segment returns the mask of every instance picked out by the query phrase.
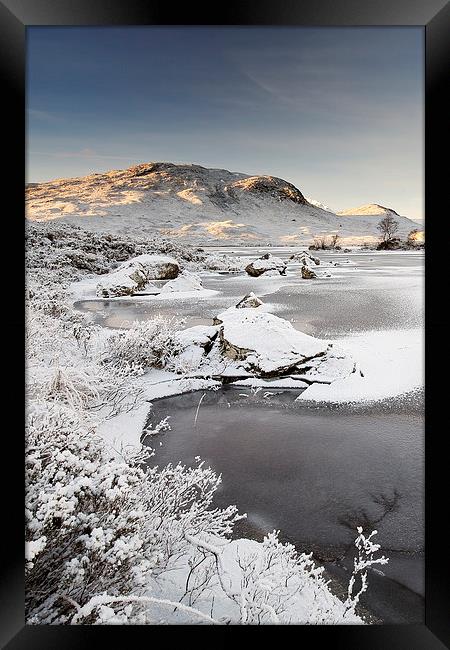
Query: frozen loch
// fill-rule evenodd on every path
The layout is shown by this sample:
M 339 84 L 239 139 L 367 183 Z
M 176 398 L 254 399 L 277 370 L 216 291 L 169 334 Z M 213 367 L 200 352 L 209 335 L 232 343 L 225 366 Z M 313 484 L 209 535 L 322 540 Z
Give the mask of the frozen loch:
M 419 253 L 320 253 L 322 264 L 313 280 L 304 279 L 300 271 L 306 260 L 295 258 L 296 249 L 279 248 L 271 252 L 286 261 L 295 254 L 284 273 L 264 273 L 255 278 L 247 273 L 200 273 L 203 292 L 187 294 L 182 300 L 171 290 L 155 296 L 77 301 L 77 308 L 90 312 L 95 321 L 105 326 L 126 329 L 136 320 L 144 321 L 159 314 L 185 319 L 184 341 L 197 342 L 196 373 L 221 378 L 214 390 L 200 390 L 169 398 L 157 391 L 147 420 L 151 425 L 167 417 L 171 428 L 147 440 L 156 452 L 151 462 L 162 466 L 171 461 L 192 465 L 198 456 L 223 477 L 215 499 L 218 506 L 234 503 L 248 516 L 236 527 L 234 535 L 258 539 L 275 529 L 301 551 L 313 550 L 315 559 L 324 564 L 337 589 L 348 580 L 352 561 L 352 542 L 356 525 L 378 530 L 378 540 L 391 562 L 370 574 L 371 587 L 361 602 L 375 619 L 387 622 L 423 622 L 424 568 L 424 531 L 423 508 L 424 468 L 423 384 L 423 255 Z M 255 249 L 235 248 L 235 255 L 254 260 Z M 240 304 L 249 293 L 248 304 Z

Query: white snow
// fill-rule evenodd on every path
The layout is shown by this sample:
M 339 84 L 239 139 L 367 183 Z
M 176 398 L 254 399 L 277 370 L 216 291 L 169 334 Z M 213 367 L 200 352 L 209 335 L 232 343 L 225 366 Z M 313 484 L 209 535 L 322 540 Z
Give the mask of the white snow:
M 158 254 L 142 254 L 126 261 L 120 264 L 118 268 L 121 270 L 124 269 L 135 269 L 143 272 L 144 276 L 147 280 L 151 280 L 166 279 L 167 271 L 172 267 L 174 267 L 178 273 L 179 268 L 179 264 L 177 260 L 172 257 Z
M 402 395 L 422 388 L 424 381 L 424 351 L 422 330 L 396 330 L 374 331 L 355 334 L 338 340 L 338 345 L 343 351 L 354 359 L 364 376 L 357 372 L 342 380 L 338 379 L 329 385 L 314 384 L 298 397 L 299 400 L 309 400 L 319 402 L 345 403 L 372 402 Z
M 328 342 L 310 336 L 294 329 L 291 323 L 272 314 L 262 312 L 257 308 L 245 308 L 224 311 L 217 318 L 223 322 L 223 339 L 236 347 L 250 351 L 246 358 L 247 364 L 257 366 L 263 373 L 272 373 L 283 367 L 289 367 L 306 359 L 324 353 L 328 347 Z
M 196 292 L 204 290 L 199 276 L 184 270 L 177 278 L 168 281 L 161 289 L 160 295 L 163 295 L 167 293 L 181 292 L 186 293 Z

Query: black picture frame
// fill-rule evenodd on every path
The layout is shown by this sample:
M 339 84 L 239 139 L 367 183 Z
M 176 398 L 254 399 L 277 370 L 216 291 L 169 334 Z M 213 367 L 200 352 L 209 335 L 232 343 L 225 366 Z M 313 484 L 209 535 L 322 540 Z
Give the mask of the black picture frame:
M 170 3 L 148 0 L 0 0 L 0 68 L 2 75 L 4 144 L 3 155 L 7 165 L 3 178 L 12 209 L 4 218 L 4 249 L 13 249 L 23 235 L 25 120 L 25 36 L 27 27 L 35 25 L 217 25 L 388 26 L 415 25 L 425 29 L 426 72 L 425 171 L 427 241 L 425 281 L 426 289 L 425 363 L 426 393 L 426 612 L 425 625 L 336 626 L 287 626 L 283 628 L 227 627 L 171 626 L 164 628 L 165 642 L 173 643 L 181 633 L 184 646 L 196 642 L 218 645 L 229 643 L 238 629 L 238 643 L 265 640 L 267 635 L 294 632 L 299 642 L 328 643 L 335 649 L 433 650 L 450 646 L 450 598 L 448 562 L 445 556 L 448 545 L 444 536 L 448 490 L 445 423 L 445 383 L 438 380 L 436 359 L 441 355 L 448 323 L 439 299 L 447 287 L 438 278 L 446 278 L 445 255 L 439 245 L 444 243 L 442 225 L 448 210 L 445 204 L 448 145 L 447 106 L 444 100 L 449 67 L 450 36 L 450 8 L 447 0 L 334 0 L 234 2 L 230 0 L 219 6 L 186 3 L 178 8 Z M 135 633 L 154 643 L 149 627 L 83 626 L 25 626 L 24 621 L 23 502 L 24 498 L 23 472 L 24 442 L 17 415 L 22 412 L 23 376 L 16 351 L 23 348 L 23 302 L 21 292 L 15 292 L 6 322 L 3 357 L 6 368 L 16 370 L 16 378 L 8 371 L 7 407 L 14 396 L 18 403 L 12 426 L 4 426 L 4 480 L 10 464 L 13 469 L 3 487 L 2 519 L 3 539 L 7 544 L 0 565 L 0 644 L 10 650 L 25 648 L 65 649 L 91 646 L 104 642 L 114 645 L 135 642 Z M 9 133 L 13 138 L 8 148 L 5 143 Z

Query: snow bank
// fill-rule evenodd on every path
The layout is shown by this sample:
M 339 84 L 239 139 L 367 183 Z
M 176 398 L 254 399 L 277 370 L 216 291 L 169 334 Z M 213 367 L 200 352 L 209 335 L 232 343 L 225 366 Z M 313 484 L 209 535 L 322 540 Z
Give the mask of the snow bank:
M 160 293 L 164 295 L 168 293 L 181 292 L 195 292 L 204 290 L 199 276 L 184 270 L 178 277 L 166 283 L 162 288 Z
M 366 332 L 347 337 L 338 341 L 339 348 L 346 354 L 354 359 L 360 371 L 352 374 L 344 380 L 338 379 L 329 385 L 315 383 L 297 398 L 300 400 L 335 403 L 344 403 L 373 402 L 398 396 L 422 389 L 424 381 L 424 353 L 423 332 L 419 330 L 390 330 Z

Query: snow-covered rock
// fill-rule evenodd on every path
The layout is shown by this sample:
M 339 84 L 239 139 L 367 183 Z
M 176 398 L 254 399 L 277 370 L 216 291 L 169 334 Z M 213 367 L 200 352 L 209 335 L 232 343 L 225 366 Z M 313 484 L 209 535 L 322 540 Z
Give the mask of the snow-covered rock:
M 246 295 L 236 304 L 236 308 L 240 309 L 243 308 L 256 308 L 262 305 L 263 303 L 252 291 Z
M 324 356 L 315 358 L 298 365 L 297 370 L 301 375 L 303 380 L 309 383 L 324 383 L 328 384 L 348 376 L 355 372 L 356 368 L 354 360 L 344 353 L 342 349 L 333 344 L 326 352 Z
M 171 280 L 164 285 L 161 290 L 161 294 L 180 292 L 202 291 L 203 289 L 202 283 L 200 277 L 193 273 L 184 270 L 179 276 L 172 280 Z
M 325 353 L 329 344 L 325 341 L 310 336 L 294 329 L 291 323 L 272 314 L 251 309 L 232 309 L 219 314 L 218 319 L 222 321 L 219 334 L 223 354 L 229 358 L 245 362 L 246 367 L 263 376 L 274 376 L 288 371 L 308 359 Z
M 346 378 L 356 370 L 354 360 L 333 344 L 298 331 L 287 321 L 259 308 L 246 307 L 242 308 L 231 307 L 215 317 L 214 322 L 218 327 L 218 335 L 214 340 L 207 364 L 210 372 L 216 376 L 240 378 L 250 375 L 257 378 L 289 377 L 293 386 L 309 385 L 316 382 L 327 383 Z
M 317 278 L 317 276 L 315 272 L 309 267 L 305 265 L 304 264 L 301 268 L 301 274 L 303 279 L 312 279 Z
M 152 254 L 142 254 L 124 262 L 117 268 L 121 269 L 136 269 L 136 273 L 143 273 L 146 280 L 172 280 L 178 276 L 180 269 L 179 264 L 176 259 L 169 256 Z
M 212 326 L 203 326 L 201 325 L 192 327 L 177 333 L 176 338 L 180 351 L 177 356 L 175 364 L 178 372 L 188 372 L 197 370 L 200 366 L 206 354 L 209 352 L 218 333 L 218 327 Z
M 165 255 L 143 254 L 126 261 L 120 264 L 117 269 L 108 274 L 102 276 L 97 286 L 96 294 L 100 297 L 116 297 L 120 296 L 131 295 L 146 288 L 155 293 L 159 293 L 159 290 L 149 282 L 151 280 L 176 278 L 179 273 L 179 264 L 175 259 Z
M 286 263 L 278 257 L 273 257 L 270 253 L 266 253 L 265 255 L 253 261 L 245 267 L 245 271 L 252 277 L 258 277 L 261 275 L 270 271 L 276 271 L 282 275 L 286 275 Z
M 289 261 L 294 263 L 298 263 L 305 266 L 312 267 L 320 265 L 321 263 L 320 259 L 311 255 L 308 251 L 300 251 L 302 252 L 296 253 L 291 256 Z
M 177 341 L 185 348 L 191 345 L 196 345 L 204 348 L 211 344 L 212 340 L 217 336 L 218 328 L 214 326 L 199 325 L 188 328 L 177 333 Z
M 145 286 L 146 282 L 144 274 L 136 268 L 131 267 L 127 269 L 119 269 L 111 273 L 101 276 L 96 288 L 96 295 L 100 297 L 115 297 L 131 295 L 140 290 Z

